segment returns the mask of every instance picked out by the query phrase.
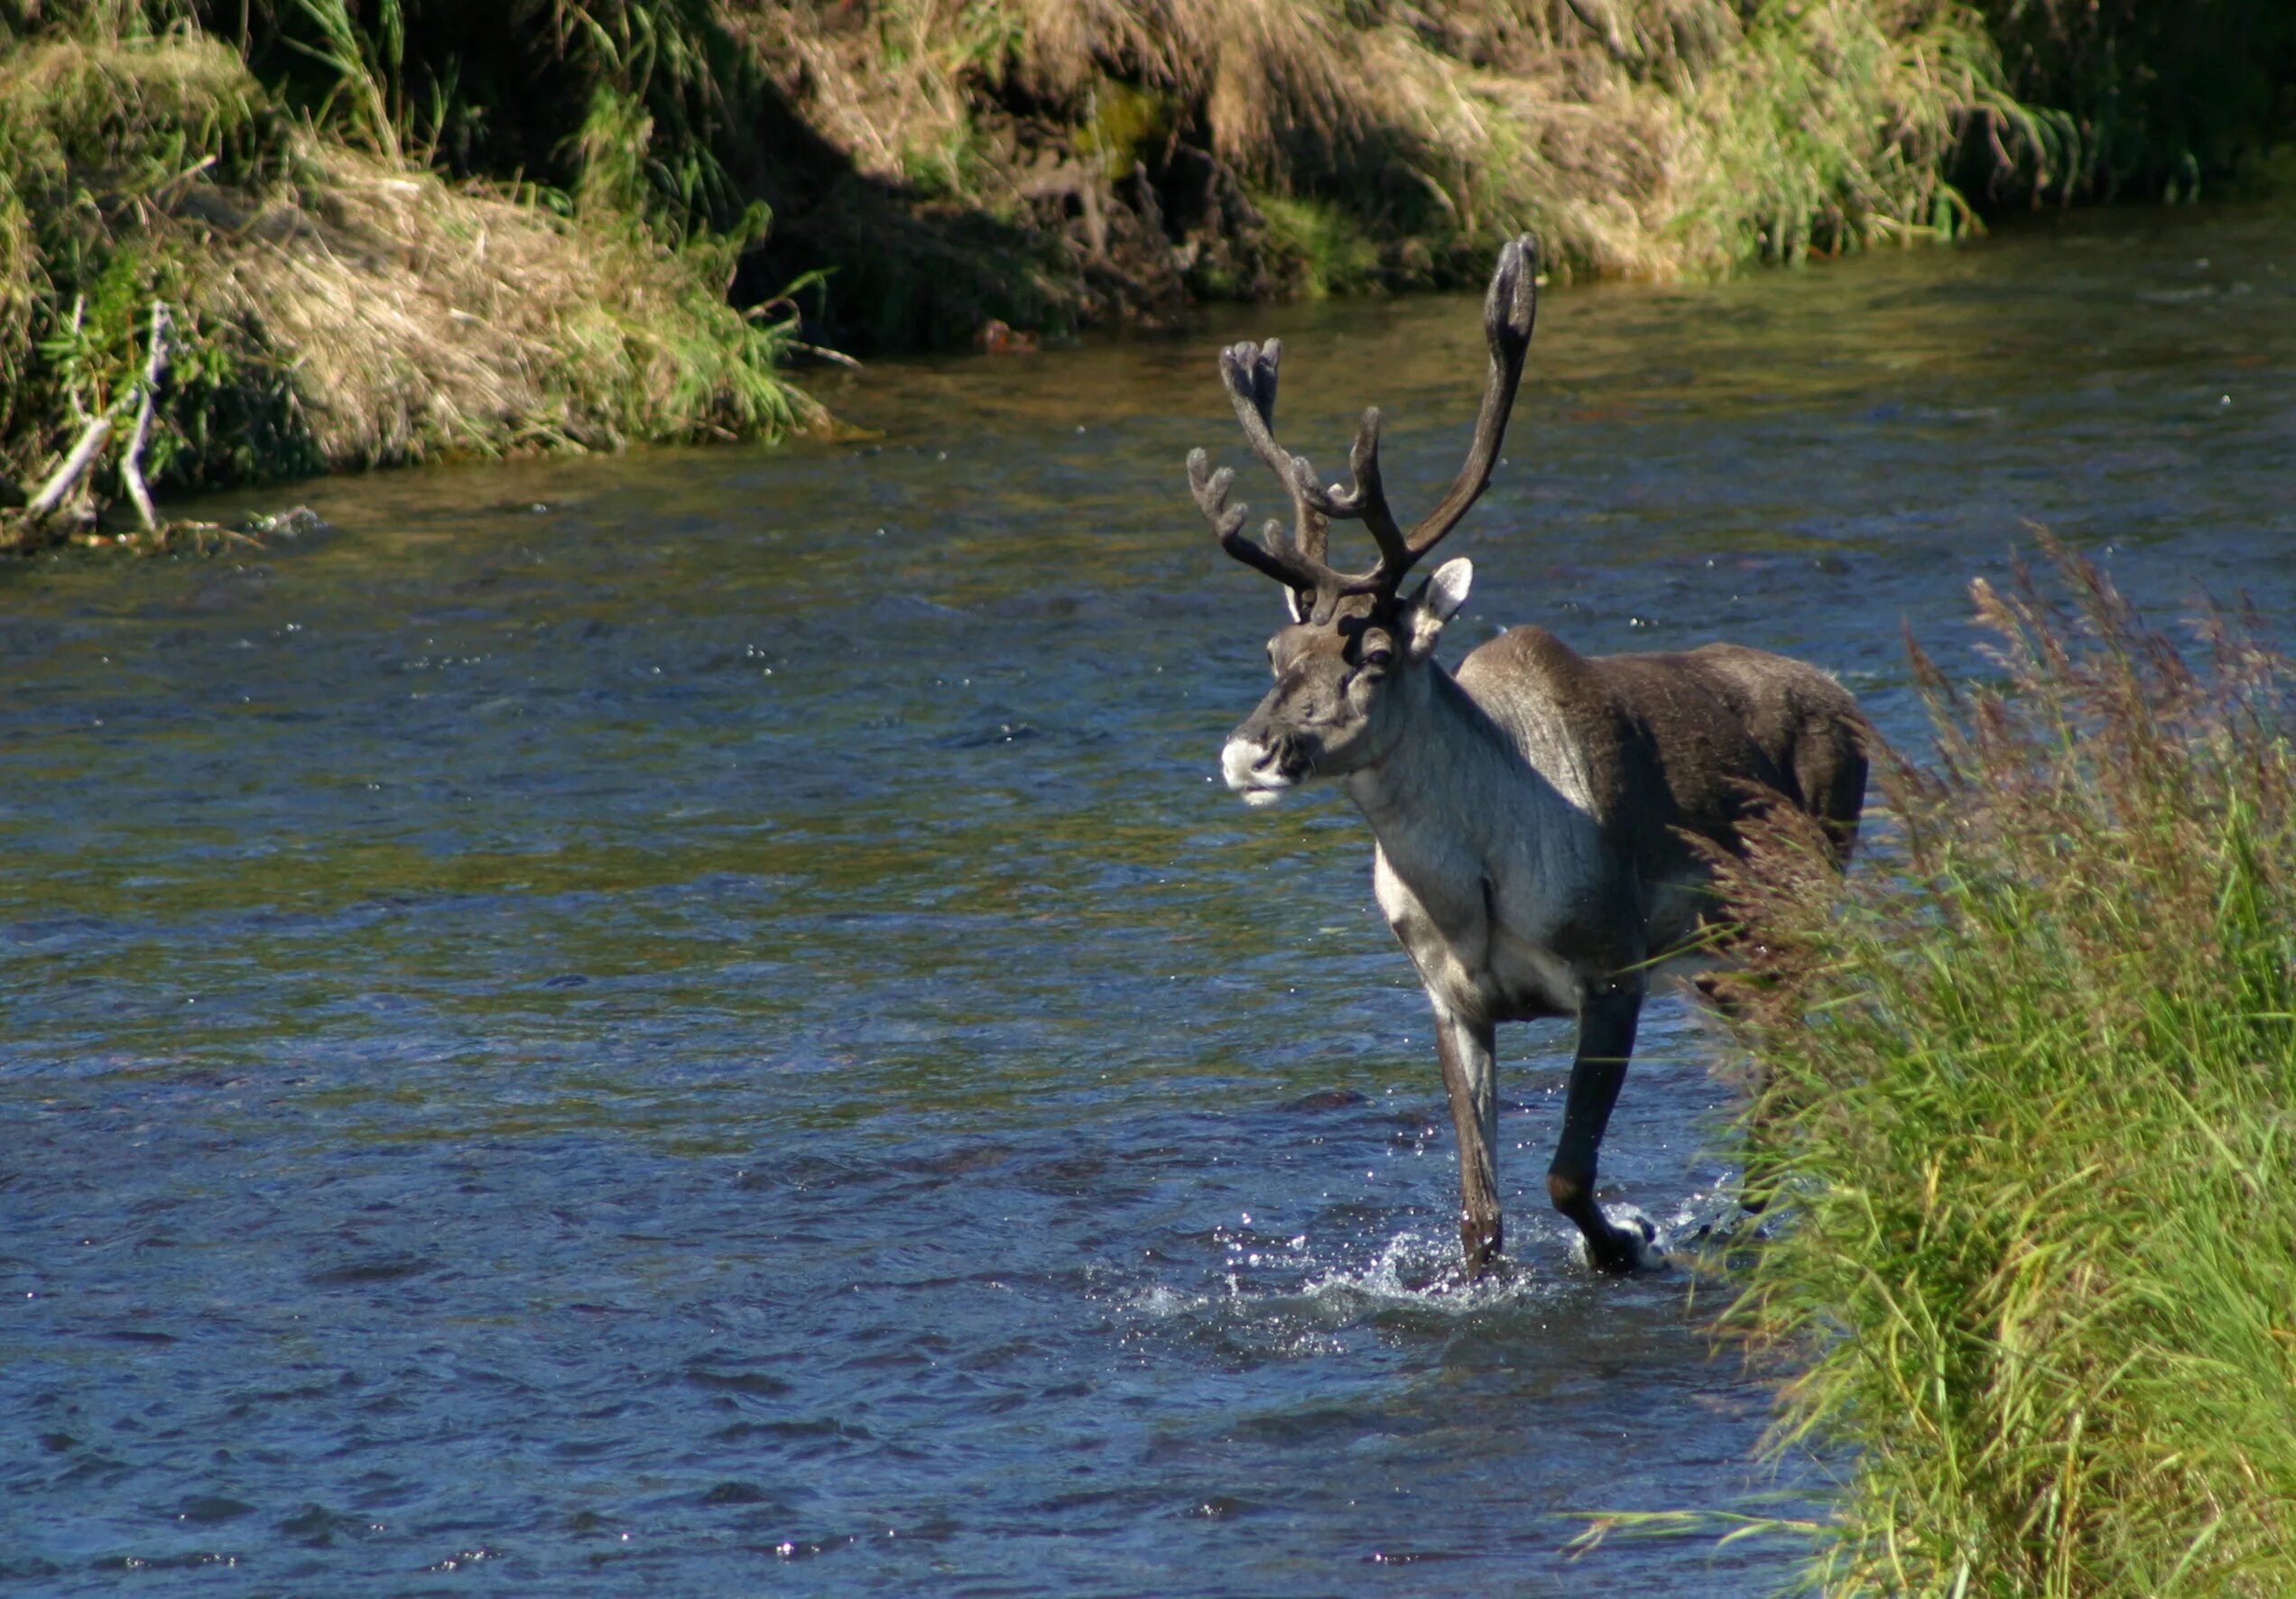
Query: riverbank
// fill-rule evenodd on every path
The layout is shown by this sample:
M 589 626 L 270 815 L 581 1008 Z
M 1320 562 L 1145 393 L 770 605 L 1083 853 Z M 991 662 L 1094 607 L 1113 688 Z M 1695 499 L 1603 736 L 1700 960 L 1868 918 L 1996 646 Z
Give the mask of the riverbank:
M 1048 0 L 522 0 L 505 27 L 426 0 L 142 0 L 0 9 L 0 546 L 92 532 L 103 509 L 175 489 L 462 455 L 779 433 L 819 415 L 785 367 L 792 352 L 1030 342 L 1097 322 L 1172 322 L 1192 303 L 1473 284 L 1503 238 L 1536 231 L 1553 276 L 1668 278 L 1966 234 L 1986 207 L 2129 193 L 2176 199 L 2254 165 L 2286 119 L 2281 92 L 2296 76 L 2296 23 L 2259 0 L 2221 0 L 2211 30 L 2169 30 L 2132 10 L 1918 0 L 1456 0 L 1415 8 L 1227 0 L 1051 5 Z
M 1790 1197 L 1792 1220 L 1762 1246 L 1735 1323 L 1788 1360 L 1780 1439 L 1843 1456 L 1849 1474 L 1814 1571 L 1827 1594 L 2269 1594 L 2296 1590 L 2296 777 L 2285 733 L 2290 670 L 2232 619 L 2214 617 L 2181 645 L 2152 633 L 2097 569 L 2054 547 L 2048 581 L 1972 590 L 2003 672 L 1995 687 L 1954 686 L 1923 661 L 1936 759 L 1883 762 L 1881 856 L 1840 889 L 1807 841 L 1780 836 L 1738 878 L 1755 937 L 1736 1030 L 1766 1077 L 1749 1119 L 1764 1155 L 1751 1180 Z
M 356 143 L 295 114 L 223 42 L 192 32 L 136 37 L 93 31 L 17 41 L 0 58 L 0 439 L 1 547 L 95 533 L 97 511 L 148 481 L 163 488 L 209 485 L 471 454 L 775 433 L 816 413 L 779 370 L 790 325 L 743 315 L 722 292 L 743 240 L 701 234 L 676 245 L 609 200 L 560 206 L 532 191 L 457 182 L 380 140 Z

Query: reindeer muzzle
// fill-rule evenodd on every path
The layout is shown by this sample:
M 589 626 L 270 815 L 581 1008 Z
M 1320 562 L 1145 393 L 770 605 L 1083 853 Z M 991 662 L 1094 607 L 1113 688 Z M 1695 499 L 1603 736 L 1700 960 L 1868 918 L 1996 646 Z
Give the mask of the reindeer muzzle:
M 1314 771 L 1315 752 L 1312 741 L 1295 734 L 1276 733 L 1264 742 L 1254 735 L 1247 727 L 1232 735 L 1222 750 L 1221 771 L 1227 786 L 1253 807 L 1271 805 L 1308 780 Z

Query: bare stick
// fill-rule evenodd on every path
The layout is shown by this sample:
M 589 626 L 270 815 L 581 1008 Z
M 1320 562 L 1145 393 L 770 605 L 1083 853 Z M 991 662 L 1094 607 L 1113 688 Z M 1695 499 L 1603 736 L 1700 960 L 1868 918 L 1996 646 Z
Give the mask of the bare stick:
M 136 509 L 141 527 L 146 531 L 156 531 L 159 522 L 141 467 L 141 458 L 147 446 L 153 420 L 157 390 L 170 361 L 168 337 L 172 322 L 165 302 L 155 300 L 152 306 L 146 364 L 141 384 L 136 421 L 119 468 L 123 483 Z
M 90 421 L 71 450 L 24 508 L 24 520 L 35 527 L 48 521 L 88 470 L 114 425 L 115 412 L 107 411 Z

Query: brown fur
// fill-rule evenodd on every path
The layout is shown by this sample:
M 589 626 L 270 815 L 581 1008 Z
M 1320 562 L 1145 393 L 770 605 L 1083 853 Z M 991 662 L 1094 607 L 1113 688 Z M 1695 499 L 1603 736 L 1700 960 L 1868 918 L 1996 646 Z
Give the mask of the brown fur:
M 1671 876 L 1682 871 L 1703 876 L 1680 831 L 1691 832 L 1736 852 L 1736 823 L 1773 793 L 1824 821 L 1844 863 L 1856 836 L 1868 770 L 1862 735 L 1866 725 L 1853 697 L 1828 674 L 1788 657 L 1731 643 L 1713 642 L 1688 652 L 1584 657 L 1542 627 L 1513 628 L 1468 654 L 1457 673 L 1458 683 L 1488 712 L 1526 690 L 1561 708 L 1587 756 L 1598 817 L 1616 847 Z

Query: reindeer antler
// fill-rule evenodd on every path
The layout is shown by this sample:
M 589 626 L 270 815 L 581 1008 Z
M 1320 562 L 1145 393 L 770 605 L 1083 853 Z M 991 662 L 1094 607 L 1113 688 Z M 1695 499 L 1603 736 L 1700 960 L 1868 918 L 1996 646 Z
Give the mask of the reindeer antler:
M 1287 541 L 1280 521 L 1268 521 L 1257 545 L 1241 536 L 1247 510 L 1227 504 L 1235 474 L 1226 467 L 1213 473 L 1204 450 L 1191 450 L 1188 462 L 1191 487 L 1223 550 L 1301 594 L 1308 620 L 1327 623 L 1342 596 L 1370 594 L 1390 601 L 1412 567 L 1458 523 L 1487 485 L 1518 387 L 1536 316 L 1536 241 L 1528 234 L 1504 246 L 1486 297 L 1485 319 L 1490 362 L 1475 433 L 1459 475 L 1432 512 L 1404 534 L 1386 501 L 1378 455 L 1381 413 L 1376 407 L 1366 410 L 1350 456 L 1351 488 L 1319 488 L 1308 459 L 1289 454 L 1272 432 L 1281 342 L 1243 343 L 1220 352 L 1220 372 L 1248 441 L 1283 484 L 1294 504 L 1295 530 Z M 1326 562 L 1329 522 L 1333 520 L 1363 521 L 1379 551 L 1378 560 L 1364 573 L 1341 574 Z
M 1245 341 L 1220 352 L 1220 374 L 1248 442 L 1286 487 L 1293 503 L 1295 525 L 1288 541 L 1279 520 L 1270 519 L 1257 545 L 1241 536 L 1247 509 L 1227 504 L 1234 478 L 1232 468 L 1211 472 L 1204 450 L 1191 450 L 1188 462 L 1192 492 L 1223 546 L 1230 554 L 1306 596 L 1338 597 L 1341 593 L 1371 591 L 1359 586 L 1377 574 L 1340 575 L 1326 563 L 1329 517 L 1319 504 L 1327 498 L 1316 486 L 1310 463 L 1288 454 L 1273 437 L 1272 428 L 1282 347 L 1273 338 L 1262 346 Z

